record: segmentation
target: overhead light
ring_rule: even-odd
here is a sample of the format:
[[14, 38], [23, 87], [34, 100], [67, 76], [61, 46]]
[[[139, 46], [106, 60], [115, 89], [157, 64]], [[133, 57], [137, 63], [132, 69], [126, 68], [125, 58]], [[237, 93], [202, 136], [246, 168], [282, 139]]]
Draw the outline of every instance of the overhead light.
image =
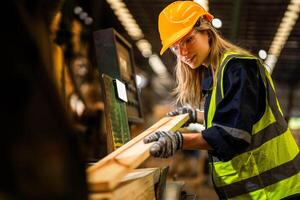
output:
[[93, 19], [90, 17], [88, 17], [84, 19], [85, 24], [87, 25], [91, 25], [93, 23]]
[[137, 74], [136, 77], [137, 88], [138, 87], [140, 89], [145, 87], [148, 81], [146, 77], [145, 76], [141, 74]]
[[154, 72], [158, 75], [163, 75], [167, 74], [167, 70], [165, 66], [162, 62], [160, 58], [156, 54], [152, 54], [149, 58], [149, 64]]
[[107, 0], [107, 1], [114, 12], [118, 19], [124, 27], [130, 37], [134, 40], [138, 40], [143, 38], [144, 36], [143, 32], [142, 31], [135, 20], [132, 15], [123, 1], [119, 0]]
[[88, 17], [88, 14], [86, 12], [82, 12], [79, 14], [79, 18], [82, 20], [83, 20]]
[[93, 22], [93, 18], [89, 16], [87, 12], [84, 11], [82, 7], [78, 6], [75, 6], [73, 10], [74, 14], [78, 15], [79, 19], [82, 20], [85, 25], [91, 25]]
[[267, 56], [267, 58], [265, 62], [267, 65], [267, 69], [270, 73], [272, 72], [275, 65], [278, 59], [278, 57], [274, 55], [270, 54]]
[[84, 10], [79, 6], [76, 6], [74, 9], [74, 13], [78, 15], [79, 14]]
[[265, 58], [266, 60], [267, 54], [268, 53], [264, 50], [259, 50], [258, 54], [260, 58], [264, 60]]
[[139, 40], [136, 44], [136, 45], [144, 57], [148, 58], [152, 53], [152, 48], [150, 43], [146, 40], [144, 39]]
[[168, 73], [165, 66], [164, 65], [158, 55], [152, 53], [152, 47], [150, 43], [144, 38], [144, 35], [142, 31], [134, 18], [128, 9], [123, 1], [119, 0], [106, 0], [109, 4], [112, 9], [120, 22], [131, 38], [136, 41], [136, 45], [139, 50], [144, 57], [148, 58], [149, 64], [155, 72], [156, 73], [160, 76], [164, 76]]
[[273, 71], [281, 51], [285, 44], [299, 16], [300, 6], [300, 1], [298, 0], [291, 0], [291, 1], [286, 10], [279, 26], [271, 44], [269, 48], [267, 60], [266, 58], [265, 62], [268, 67], [269, 65], [269, 70], [271, 74]]
[[[118, 20], [119, 18], [120, 22], [124, 22], [123, 23], [127, 21], [128, 19], [132, 19], [132, 16], [126, 8], [120, 8], [117, 13], [114, 14], [118, 17]], [[136, 23], [134, 20], [133, 23]]]
[[114, 10], [123, 11], [120, 9], [122, 9], [127, 6], [121, 1], [111, 1], [111, 5], [110, 3], [112, 9]]
[[216, 18], [215, 17], [212, 21], [212, 25], [216, 28], [221, 28], [222, 26], [222, 21], [220, 19]]

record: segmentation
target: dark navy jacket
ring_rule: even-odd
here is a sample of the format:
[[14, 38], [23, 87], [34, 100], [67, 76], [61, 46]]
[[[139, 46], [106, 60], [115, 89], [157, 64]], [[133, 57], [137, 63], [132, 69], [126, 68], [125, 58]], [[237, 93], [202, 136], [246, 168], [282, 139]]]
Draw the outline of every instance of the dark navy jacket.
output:
[[[245, 133], [251, 135], [253, 125], [260, 119], [264, 112], [265, 108], [265, 91], [262, 79], [260, 78], [258, 67], [255, 60], [232, 59], [228, 63], [225, 69], [223, 78], [224, 98], [217, 106], [212, 124], [218, 124], [221, 126], [213, 126], [203, 131], [203, 138], [211, 145], [214, 150], [210, 153], [222, 161], [226, 161], [231, 159], [236, 155], [246, 150], [251, 141], [246, 141], [234, 136], [225, 130], [223, 126], [227, 128], [229, 127]], [[213, 83], [211, 74], [208, 69], [205, 72], [202, 82], [202, 92], [205, 98], [204, 111], [206, 120], [212, 89], [212, 83]]]

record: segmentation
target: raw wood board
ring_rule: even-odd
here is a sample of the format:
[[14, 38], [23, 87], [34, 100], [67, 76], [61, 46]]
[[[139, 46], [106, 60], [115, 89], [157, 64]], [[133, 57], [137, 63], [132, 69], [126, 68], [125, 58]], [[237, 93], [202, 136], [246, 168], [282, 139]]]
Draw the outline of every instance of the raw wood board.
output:
[[155, 198], [155, 184], [159, 181], [160, 175], [160, 169], [158, 168], [147, 168], [143, 169], [137, 169], [128, 174], [124, 177], [123, 177], [121, 182], [119, 186], [113, 191], [109, 192], [95, 193], [90, 194], [90, 200], [121, 200], [125, 199], [146, 200], [154, 200]]
[[145, 160], [150, 156], [149, 149], [152, 143], [148, 144], [143, 144], [143, 138], [150, 134], [159, 130], [163, 130], [166, 131], [170, 130], [174, 131], [180, 128], [188, 119], [188, 114], [185, 114], [172, 117], [165, 117], [143, 132], [116, 150], [87, 169], [88, 180], [89, 186], [90, 191], [96, 191], [100, 192], [109, 191], [113, 190], [119, 183], [124, 176], [137, 167]]

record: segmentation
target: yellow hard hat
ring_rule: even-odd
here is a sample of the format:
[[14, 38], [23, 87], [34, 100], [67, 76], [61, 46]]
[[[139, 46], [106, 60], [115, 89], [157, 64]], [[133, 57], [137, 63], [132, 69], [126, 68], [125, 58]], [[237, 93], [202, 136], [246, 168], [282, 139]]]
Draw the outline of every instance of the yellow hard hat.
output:
[[206, 20], [210, 22], [213, 18], [213, 16], [197, 3], [192, 1], [175, 1], [162, 10], [159, 16], [158, 25], [159, 32], [162, 43], [162, 48], [159, 55], [161, 55], [173, 44], [179, 40], [191, 31], [193, 27], [199, 18], [203, 16]]

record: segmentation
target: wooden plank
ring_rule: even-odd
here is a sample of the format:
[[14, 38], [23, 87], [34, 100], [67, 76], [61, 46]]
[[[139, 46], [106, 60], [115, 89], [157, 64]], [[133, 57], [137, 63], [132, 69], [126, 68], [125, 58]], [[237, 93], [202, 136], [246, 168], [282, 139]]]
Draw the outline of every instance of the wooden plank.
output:
[[155, 198], [155, 184], [159, 181], [160, 173], [160, 169], [158, 168], [147, 168], [143, 169], [138, 169], [126, 175], [122, 180], [120, 184], [114, 191], [110, 192], [96, 193], [92, 193], [90, 196], [90, 200], [101, 200], [105, 199], [110, 200], [121, 200], [125, 199], [146, 200], [154, 200]]
[[121, 182], [123, 183], [126, 182], [141, 178], [149, 174], [153, 174], [152, 175], [154, 182], [154, 183], [158, 183], [160, 181], [161, 169], [159, 168], [142, 168], [140, 169], [136, 169], [132, 171], [132, 172], [128, 174], [123, 177]]
[[[124, 145], [114, 151], [105, 157], [100, 160], [96, 163], [88, 168], [87, 171], [89, 173], [96, 170], [105, 164], [128, 148], [129, 148], [136, 143], [136, 140], [140, 140], [144, 137], [150, 133], [151, 133], [164, 124], [168, 122], [169, 119], [165, 117], [166, 118], [163, 118], [159, 121], [153, 125], [145, 131], [139, 135], [128, 142]], [[145, 133], [146, 132], [148, 133]]]
[[160, 170], [160, 175], [159, 180], [155, 187], [156, 195], [156, 200], [162, 200], [163, 198], [164, 193], [166, 188], [166, 183], [169, 170], [169, 166], [167, 166], [161, 169]]
[[143, 144], [143, 138], [152, 133], [159, 130], [170, 130], [174, 131], [181, 127], [188, 119], [188, 114], [171, 117], [165, 117], [163, 118], [148, 129], [124, 145], [101, 160], [94, 165], [88, 168], [87, 171], [89, 187], [91, 191], [110, 191], [116, 187], [120, 181], [122, 177], [141, 164], [145, 160], [150, 156], [149, 149], [152, 144]]

